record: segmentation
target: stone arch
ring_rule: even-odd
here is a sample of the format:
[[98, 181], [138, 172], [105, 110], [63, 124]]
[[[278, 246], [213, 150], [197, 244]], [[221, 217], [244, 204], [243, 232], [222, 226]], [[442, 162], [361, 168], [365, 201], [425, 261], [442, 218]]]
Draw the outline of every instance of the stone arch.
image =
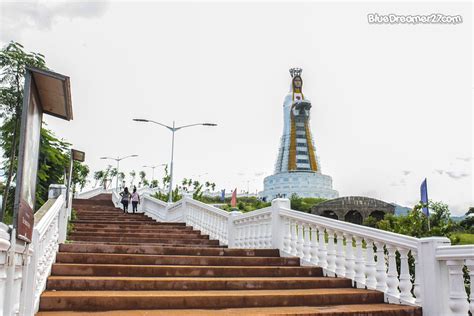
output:
[[350, 210], [345, 214], [344, 219], [346, 222], [350, 222], [352, 223], [361, 225], [363, 222], [363, 217], [361, 213], [359, 211], [355, 210]]
[[324, 210], [321, 214], [321, 216], [329, 218], [336, 219], [336, 220], [340, 218], [338, 216], [334, 211], [330, 210]]
[[385, 215], [385, 212], [378, 210], [374, 210], [376, 211], [371, 212], [369, 216], [374, 218], [378, 221], [383, 220]]

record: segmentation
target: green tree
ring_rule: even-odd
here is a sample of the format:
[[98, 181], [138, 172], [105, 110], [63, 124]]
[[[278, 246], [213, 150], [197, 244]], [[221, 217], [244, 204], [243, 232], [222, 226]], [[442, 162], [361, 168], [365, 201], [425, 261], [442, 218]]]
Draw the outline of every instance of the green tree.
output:
[[[3, 48], [0, 52], [0, 117], [3, 121], [0, 131], [0, 145], [3, 150], [3, 158], [5, 159], [2, 168], [7, 178], [3, 192], [3, 201], [2, 210], [6, 211], [9, 198], [10, 189], [12, 180], [16, 171], [16, 161], [18, 153], [19, 133], [21, 118], [21, 114], [23, 99], [24, 75], [26, 66], [33, 66], [39, 68], [46, 69], [45, 61], [43, 55], [38, 53], [28, 53], [24, 51], [24, 47], [20, 44], [12, 41]], [[0, 220], [4, 216], [0, 213]]]
[[88, 166], [84, 164], [77, 161], [74, 161], [73, 168], [72, 184], [73, 186], [72, 191], [73, 189], [73, 195], [76, 191], [78, 185], [79, 189], [80, 190], [84, 190], [83, 189], [87, 183], [87, 178], [89, 174], [90, 170]]
[[133, 169], [129, 174], [131, 177], [131, 181], [130, 185], [132, 188], [136, 175], [136, 173]]
[[[143, 183], [141, 184], [145, 186], [146, 185], [148, 185], [148, 180], [147, 182], [146, 179], [146, 175], [145, 171], [140, 171], [139, 174], [140, 182]], [[145, 182], [146, 180], [146, 184], [145, 183]]]
[[473, 234], [474, 234], [474, 207], [470, 207], [470, 209], [465, 213], [466, 218], [462, 220], [459, 224], [463, 229]]

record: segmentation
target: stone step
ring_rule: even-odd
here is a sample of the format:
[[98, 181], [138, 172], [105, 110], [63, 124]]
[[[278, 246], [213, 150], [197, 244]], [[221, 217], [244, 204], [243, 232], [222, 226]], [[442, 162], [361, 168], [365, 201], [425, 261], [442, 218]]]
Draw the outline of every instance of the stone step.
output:
[[144, 225], [142, 224], [157, 226], [178, 227], [183, 227], [187, 225], [184, 223], [177, 223], [155, 222], [147, 222], [143, 223], [131, 221], [125, 223], [122, 221], [102, 221], [98, 224], [97, 221], [90, 221], [74, 220], [76, 221], [71, 221], [71, 223], [76, 224], [80, 224], [101, 225], [105, 227], [107, 227], [111, 225], [124, 225], [122, 224], [131, 225]]
[[299, 266], [301, 260], [296, 257], [244, 257], [240, 256], [236, 257], [226, 256], [186, 256], [180, 255], [176, 256], [166, 255], [149, 255], [127, 254], [82, 253], [77, 253], [61, 252], [57, 254], [56, 263], [76, 263], [99, 264], [117, 264], [148, 265], [175, 265], [210, 266]]
[[111, 199], [111, 197], [109, 200], [89, 199], [73, 199], [72, 204], [73, 208], [84, 205], [87, 206], [96, 206], [100, 205], [113, 207], [114, 205]]
[[148, 243], [171, 244], [188, 244], [211, 245], [219, 245], [219, 241], [200, 238], [184, 238], [183, 234], [183, 238], [177, 239], [168, 239], [165, 237], [161, 238], [157, 238], [149, 237], [151, 238], [143, 237], [128, 237], [124, 236], [120, 237], [91, 236], [71, 236], [67, 239], [74, 241], [86, 241], [109, 242], [123, 242], [144, 243]]
[[122, 237], [145, 238], [155, 238], [178, 239], [209, 239], [208, 235], [193, 234], [187, 233], [178, 233], [180, 232], [173, 233], [151, 232], [142, 232], [139, 228], [134, 232], [104, 232], [98, 231], [94, 232], [82, 231], [74, 231], [69, 235], [70, 239], [74, 239], [77, 237]]
[[59, 245], [59, 251], [62, 252], [89, 253], [106, 253], [129, 254], [169, 255], [202, 256], [241, 256], [252, 257], [256, 256], [261, 257], [279, 257], [279, 249], [236, 249], [210, 247], [208, 244], [207, 247], [199, 246], [199, 248], [187, 246], [187, 247], [166, 246], [150, 245], [125, 245], [121, 244], [117, 245], [112, 244], [90, 243], [77, 243], [62, 244]]
[[279, 316], [422, 316], [422, 312], [421, 308], [408, 306], [389, 304], [352, 304], [350, 305], [302, 306], [280, 307], [260, 307], [212, 309], [183, 309], [173, 310], [169, 309], [157, 310], [121, 310], [97, 312], [75, 312], [59, 311], [39, 312], [36, 316], [81, 316], [85, 315], [104, 316], [207, 316], [262, 316], [266, 315]]
[[109, 264], [81, 264], [55, 263], [52, 267], [52, 275], [71, 276], [122, 276], [145, 277], [157, 277], [161, 276], [174, 277], [299, 277], [322, 276], [322, 269], [317, 267], [296, 267], [274, 266], [192, 266], [170, 265], [166, 266], [146, 265], [131, 265]]
[[87, 310], [91, 311], [104, 310], [151, 309], [169, 309], [202, 308], [231, 308], [254, 307], [283, 306], [317, 306], [343, 304], [360, 304], [383, 303], [383, 293], [370, 290], [348, 288], [338, 289], [308, 289], [286, 290], [259, 290], [237, 291], [83, 291], [46, 291], [41, 296], [40, 309], [44, 311], [53, 310]]
[[68, 242], [78, 244], [90, 244], [113, 245], [139, 246], [144, 245], [154, 246], [169, 247], [177, 247], [184, 248], [188, 247], [191, 248], [200, 248], [204, 247], [209, 248], [227, 248], [227, 246], [223, 245], [213, 245], [207, 244], [209, 245], [195, 244], [186, 244], [184, 240], [183, 243], [168, 244], [170, 243], [157, 243], [127, 242], [114, 242], [92, 241], [78, 241], [68, 240]]
[[174, 229], [170, 229], [161, 227], [149, 227], [145, 228], [141, 227], [139, 228], [135, 227], [113, 228], [90, 228], [77, 225], [74, 228], [74, 232], [88, 232], [93, 233], [97, 232], [112, 233], [131, 233], [139, 231], [139, 232], [146, 233], [172, 234], [182, 234], [197, 235], [201, 235], [200, 231], [191, 229], [193, 227], [189, 227], [185, 229], [178, 228]]
[[207, 290], [257, 290], [290, 289], [327, 288], [348, 288], [352, 286], [352, 280], [341, 278], [313, 277], [276, 277], [272, 278], [264, 277], [255, 278], [247, 277], [225, 278], [189, 278], [181, 277], [177, 278], [163, 277], [95, 277], [73, 276], [52, 276], [48, 278], [47, 287], [48, 290], [65, 291], [112, 291], [116, 290], [131, 291], [155, 291], [160, 290], [175, 291], [194, 290], [192, 291]]
[[91, 218], [95, 219], [112, 218], [129, 218], [134, 219], [132, 218], [143, 219], [148, 219], [153, 220], [149, 217], [145, 216], [141, 214], [126, 214], [122, 212], [106, 213], [99, 213], [101, 214], [87, 212], [89, 213], [82, 213], [82, 212], [76, 214], [78, 218]]
[[133, 223], [147, 223], [145, 222], [154, 223], [156, 222], [152, 220], [144, 218], [130, 218], [126, 217], [126, 218], [111, 217], [109, 218], [98, 219], [84, 218], [77, 218], [79, 219], [73, 221], [73, 223], [85, 223], [90, 222], [99, 223], [106, 223], [108, 224], [112, 222], [115, 223], [126, 223], [124, 224]]
[[100, 236], [104, 235], [111, 236], [119, 235], [136, 234], [136, 233], [140, 234], [157, 236], [160, 235], [171, 236], [175, 235], [198, 236], [209, 236], [207, 235], [202, 235], [199, 231], [193, 230], [161, 230], [129, 229], [125, 230], [117, 229], [114, 230], [110, 229], [107, 230], [103, 229], [76, 229], [76, 227], [72, 233], [77, 234], [93, 236]]
[[74, 228], [79, 229], [135, 229], [133, 230], [140, 229], [167, 230], [178, 230], [182, 231], [187, 230], [193, 230], [192, 226], [178, 226], [160, 225], [157, 223], [143, 223], [138, 226], [134, 223], [107, 224], [103, 224], [95, 223], [97, 224], [83, 223], [74, 223]]

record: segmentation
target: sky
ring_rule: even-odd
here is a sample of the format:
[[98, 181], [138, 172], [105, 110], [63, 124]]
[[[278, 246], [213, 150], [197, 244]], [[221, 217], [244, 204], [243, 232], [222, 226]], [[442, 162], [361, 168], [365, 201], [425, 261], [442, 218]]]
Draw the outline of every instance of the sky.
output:
[[[176, 132], [174, 170], [176, 179], [189, 178], [213, 181], [220, 188], [256, 191], [263, 190], [263, 178], [272, 174], [283, 126], [282, 105], [290, 83], [289, 67], [303, 67], [304, 93], [312, 102], [311, 127], [323, 173], [332, 176], [334, 188], [342, 195], [363, 195], [412, 207], [419, 199], [419, 188], [423, 178], [428, 178], [429, 199], [447, 202], [453, 214], [461, 215], [473, 204], [472, 57], [472, 8], [470, 3], [280, 2], [243, 3], [175, 2], [12, 2], [0, 1], [0, 42], [2, 46], [12, 40], [22, 43], [27, 50], [45, 54], [48, 68], [71, 77], [74, 120], [69, 122], [50, 117], [43, 118], [51, 130], [86, 153], [86, 162], [94, 172], [104, 168], [113, 161], [100, 160], [102, 156], [140, 155], [121, 162], [120, 171], [145, 170], [151, 179], [151, 170], [141, 166], [168, 163], [171, 155], [171, 132], [157, 125], [133, 122], [132, 118], [146, 118], [170, 125], [175, 121], [177, 125], [205, 122], [217, 123], [218, 127], [194, 127]], [[438, 13], [463, 16], [461, 24], [368, 24], [369, 13], [410, 15]], [[154, 177], [161, 178], [164, 170], [157, 168]]]

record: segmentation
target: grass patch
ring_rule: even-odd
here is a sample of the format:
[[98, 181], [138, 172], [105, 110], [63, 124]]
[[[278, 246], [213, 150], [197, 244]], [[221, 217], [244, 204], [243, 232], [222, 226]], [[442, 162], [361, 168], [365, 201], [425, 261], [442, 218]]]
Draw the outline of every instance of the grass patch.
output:
[[459, 240], [459, 245], [465, 245], [474, 244], [474, 234], [468, 233], [454, 233], [453, 235], [460, 239]]

